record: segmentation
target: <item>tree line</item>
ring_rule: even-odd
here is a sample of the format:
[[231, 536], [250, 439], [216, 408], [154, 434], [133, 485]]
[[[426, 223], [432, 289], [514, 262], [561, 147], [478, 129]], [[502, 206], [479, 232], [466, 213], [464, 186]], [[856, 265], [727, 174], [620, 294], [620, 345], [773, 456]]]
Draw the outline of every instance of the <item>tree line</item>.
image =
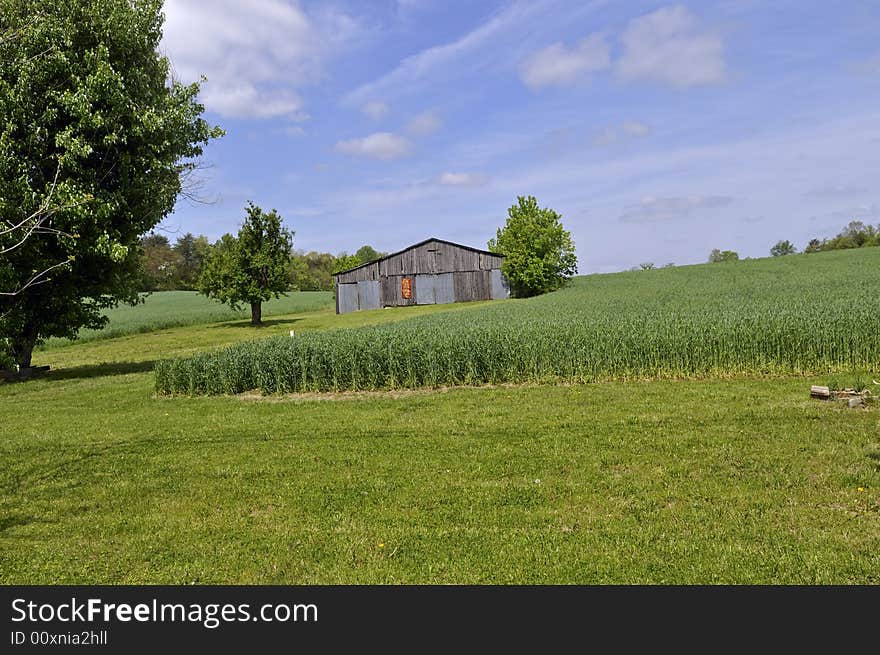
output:
[[[212, 244], [205, 235], [195, 235], [188, 232], [172, 241], [166, 234], [154, 232], [141, 237], [138, 270], [138, 288], [144, 292], [178, 290], [199, 290], [199, 280], [205, 263], [213, 249], [222, 245], [222, 239]], [[386, 255], [369, 245], [364, 245], [353, 254], [342, 252], [335, 254], [291, 248], [289, 261], [285, 267], [286, 288], [291, 291], [333, 291], [333, 273], [368, 262]]]

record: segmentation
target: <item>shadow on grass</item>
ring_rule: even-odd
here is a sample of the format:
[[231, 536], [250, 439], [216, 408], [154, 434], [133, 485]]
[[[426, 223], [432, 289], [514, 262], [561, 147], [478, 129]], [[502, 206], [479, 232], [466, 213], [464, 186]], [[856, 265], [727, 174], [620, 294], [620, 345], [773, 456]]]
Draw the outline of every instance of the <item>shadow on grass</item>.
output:
[[47, 373], [34, 379], [62, 380], [75, 379], [84, 379], [153, 371], [156, 360], [138, 362], [118, 362], [79, 366], [55, 370], [51, 370]]
[[291, 325], [302, 320], [302, 318], [280, 318], [276, 319], [267, 319], [263, 320], [261, 325], [257, 326], [251, 325], [250, 320], [237, 321], [214, 324], [206, 327], [210, 329], [215, 328], [250, 328], [255, 330], [259, 330], [263, 328], [282, 325]]
[[13, 527], [26, 525], [35, 521], [36, 521], [36, 517], [27, 515], [14, 514], [3, 517], [0, 517], [0, 534], [8, 529]]

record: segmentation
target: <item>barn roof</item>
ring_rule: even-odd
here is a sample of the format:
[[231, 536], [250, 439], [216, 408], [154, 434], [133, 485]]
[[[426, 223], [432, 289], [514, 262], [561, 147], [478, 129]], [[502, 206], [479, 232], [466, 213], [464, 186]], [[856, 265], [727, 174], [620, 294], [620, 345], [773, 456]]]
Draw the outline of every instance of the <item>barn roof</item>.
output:
[[437, 242], [474, 252], [501, 257], [505, 257], [502, 254], [476, 248], [442, 239], [432, 237], [411, 245], [403, 249], [364, 263], [355, 267], [334, 273], [333, 277], [349, 273], [356, 270], [372, 265], [431, 242]]

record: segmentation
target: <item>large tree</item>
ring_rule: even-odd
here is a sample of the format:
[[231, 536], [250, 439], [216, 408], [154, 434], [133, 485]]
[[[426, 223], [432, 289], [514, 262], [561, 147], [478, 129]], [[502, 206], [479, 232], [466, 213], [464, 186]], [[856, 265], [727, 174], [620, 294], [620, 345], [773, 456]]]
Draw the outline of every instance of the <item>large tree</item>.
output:
[[516, 203], [508, 209], [508, 218], [505, 226], [497, 230], [496, 238], [488, 242], [489, 250], [505, 255], [501, 269], [515, 296], [522, 297], [532, 296], [558, 289], [577, 271], [577, 260], [574, 243], [569, 232], [563, 228], [560, 214], [549, 208], [540, 208], [534, 196], [519, 196]]
[[258, 206], [249, 201], [246, 211], [246, 217], [237, 237], [227, 233], [214, 245], [203, 266], [199, 285], [201, 293], [238, 309], [243, 303], [251, 306], [251, 324], [257, 327], [262, 321], [262, 303], [289, 290], [288, 267], [292, 257], [293, 233], [283, 227], [281, 216], [274, 209], [266, 213]]
[[106, 322], [101, 310], [120, 302], [137, 302], [139, 239], [172, 211], [186, 175], [195, 169], [204, 144], [223, 133], [201, 118], [204, 108], [197, 102], [198, 84], [183, 85], [171, 79], [168, 60], [158, 53], [163, 20], [161, 0], [0, 0], [0, 344], [20, 367], [29, 367], [34, 344], [49, 336], [73, 337], [81, 327], [98, 328]]

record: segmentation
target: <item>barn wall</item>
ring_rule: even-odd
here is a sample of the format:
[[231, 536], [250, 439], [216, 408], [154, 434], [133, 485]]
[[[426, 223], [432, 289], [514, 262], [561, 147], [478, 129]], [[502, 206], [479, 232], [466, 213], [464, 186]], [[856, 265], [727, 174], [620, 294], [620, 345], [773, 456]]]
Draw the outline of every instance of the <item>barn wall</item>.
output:
[[456, 302], [467, 302], [479, 300], [487, 300], [491, 299], [490, 286], [489, 271], [462, 271], [453, 274], [454, 280], [454, 293]]
[[510, 295], [509, 286], [502, 274], [500, 269], [494, 269], [489, 271], [490, 281], [490, 297], [492, 300], [507, 299]]
[[411, 298], [407, 299], [403, 298], [402, 293], [402, 281], [404, 277], [414, 278], [411, 276], [407, 276], [399, 275], [382, 278], [381, 282], [382, 294], [381, 298], [383, 306], [397, 306], [412, 305], [416, 304], [416, 296], [415, 283], [413, 283], [413, 293]]
[[433, 241], [418, 246], [404, 251], [379, 262], [379, 275], [411, 275], [434, 274], [458, 271], [481, 270], [481, 253], [455, 245]]
[[419, 275], [415, 276], [415, 294], [417, 304], [443, 304], [455, 302], [454, 289], [454, 277], [455, 273], [444, 273], [435, 275]]
[[347, 284], [337, 284], [337, 313], [347, 313], [359, 310], [358, 293], [357, 283], [349, 283]]
[[380, 293], [380, 280], [366, 280], [357, 282], [359, 310], [378, 309], [382, 307], [382, 303]]
[[380, 280], [378, 263], [373, 263], [358, 268], [349, 272], [338, 274], [335, 277], [338, 283], [351, 283], [369, 280]]
[[[463, 302], [506, 298], [510, 294], [500, 271], [502, 256], [448, 243], [432, 240], [381, 260], [335, 276], [337, 284], [337, 313], [390, 306]], [[412, 281], [412, 298], [403, 298], [402, 282], [406, 277]]]

